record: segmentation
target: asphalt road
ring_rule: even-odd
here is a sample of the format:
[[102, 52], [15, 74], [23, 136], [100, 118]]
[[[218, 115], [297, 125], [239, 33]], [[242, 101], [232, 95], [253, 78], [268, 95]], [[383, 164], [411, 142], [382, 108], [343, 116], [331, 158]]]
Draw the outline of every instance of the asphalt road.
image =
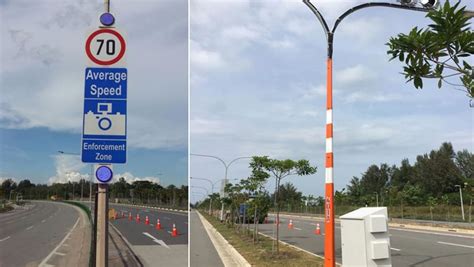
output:
[[195, 211], [190, 211], [190, 231], [191, 235], [190, 260], [190, 266], [195, 267], [225, 267], [206, 231], [199, 217]]
[[[78, 221], [80, 215], [78, 211], [72, 206], [65, 204], [50, 202], [34, 202], [24, 208], [0, 214], [0, 267], [19, 266], [38, 266], [58, 245]], [[59, 256], [65, 256], [63, 253]]]
[[[472, 267], [474, 262], [474, 235], [466, 234], [440, 232], [427, 230], [415, 230], [392, 227], [389, 228], [390, 237], [392, 262], [393, 266], [431, 266], [429, 267], [461, 266]], [[294, 217], [293, 220], [294, 229], [289, 230], [287, 226], [290, 217], [286, 216], [280, 216], [280, 239], [283, 241], [319, 255], [324, 255], [324, 225], [321, 221], [317, 221], [313, 219], [299, 218]], [[341, 235], [340, 226], [337, 222], [336, 227], [336, 259], [338, 263], [342, 263], [341, 254]], [[260, 232], [272, 236], [273, 223], [259, 225]], [[316, 227], [316, 223], [320, 223], [321, 235], [315, 235], [314, 231]]]
[[[188, 214], [186, 213], [146, 208], [115, 204], [110, 204], [109, 208], [114, 208], [120, 216], [124, 212], [125, 218], [119, 218], [111, 221], [131, 246], [132, 249], [137, 255], [145, 266], [188, 266]], [[178, 232], [178, 237], [171, 236], [173, 224], [175, 224]], [[156, 227], [157, 219], [160, 219], [162, 229], [157, 231]], [[145, 225], [145, 219], [147, 215], [149, 219], [149, 225]], [[138, 213], [140, 217], [140, 222], [136, 223], [136, 216]], [[134, 218], [130, 221], [128, 217], [130, 212]]]

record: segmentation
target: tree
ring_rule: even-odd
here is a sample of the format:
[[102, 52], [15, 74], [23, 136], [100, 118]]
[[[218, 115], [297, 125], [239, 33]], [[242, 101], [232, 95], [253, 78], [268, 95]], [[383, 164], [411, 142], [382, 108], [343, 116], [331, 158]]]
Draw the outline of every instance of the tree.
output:
[[461, 173], [465, 178], [473, 181], [474, 183], [474, 154], [470, 153], [467, 149], [462, 150], [464, 151], [458, 151], [455, 158], [456, 164], [459, 169], [460, 169]]
[[2, 186], [1, 186], [3, 193], [4, 191], [4, 197], [8, 199], [11, 191], [16, 189], [17, 186], [15, 182], [11, 179], [7, 179], [2, 182]]
[[[408, 82], [412, 81], [416, 89], [423, 89], [423, 82], [422, 78], [434, 79], [438, 79], [438, 87], [441, 88], [443, 82], [456, 87], [459, 90], [465, 91], [470, 99], [474, 98], [474, 73], [472, 67], [468, 62], [467, 58], [471, 56], [474, 52], [474, 34], [470, 29], [469, 17], [465, 15], [465, 7], [459, 7], [460, 1], [453, 6], [449, 5], [451, 4], [447, 0], [441, 8], [432, 10], [425, 16], [434, 22], [425, 29], [414, 28], [407, 34], [399, 33], [397, 37], [392, 37], [387, 44], [389, 48], [387, 54], [391, 55], [391, 60], [398, 58], [400, 62], [404, 63], [403, 73]], [[452, 79], [458, 77], [461, 83], [453, 83]]]
[[420, 155], [417, 157], [417, 161], [414, 166], [415, 177], [414, 184], [419, 186], [420, 188], [426, 196], [440, 197], [444, 193], [454, 192], [454, 185], [462, 183], [462, 176], [454, 161], [455, 154], [452, 145], [449, 143], [443, 143], [438, 150], [432, 150], [429, 154]]
[[359, 205], [363, 204], [361, 202], [362, 192], [360, 180], [359, 178], [354, 176], [350, 181], [350, 183], [347, 187], [347, 193], [350, 200], [352, 204]]
[[[280, 183], [282, 179], [290, 175], [299, 175], [299, 176], [315, 174], [317, 170], [316, 167], [312, 167], [307, 160], [300, 160], [296, 161], [289, 159], [284, 160], [272, 159], [266, 156], [259, 157], [255, 155], [250, 163], [250, 167], [254, 170], [258, 172], [266, 172], [270, 175], [271, 174], [275, 179], [275, 192], [274, 194], [275, 198], [274, 202], [277, 209], [277, 223], [279, 222], [279, 214], [280, 208], [278, 204]], [[277, 224], [276, 238], [277, 249], [277, 253], [279, 253], [279, 227]]]

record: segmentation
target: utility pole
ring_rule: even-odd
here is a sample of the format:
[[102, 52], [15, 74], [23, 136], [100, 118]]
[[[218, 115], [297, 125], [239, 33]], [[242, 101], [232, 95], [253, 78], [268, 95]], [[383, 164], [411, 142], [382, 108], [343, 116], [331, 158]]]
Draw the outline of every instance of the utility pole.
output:
[[462, 190], [462, 189], [461, 185], [456, 185], [454, 186], [459, 188], [460, 200], [461, 208], [462, 216], [462, 220], [465, 221], [465, 217], [463, 205]]
[[[326, 35], [327, 46], [326, 73], [327, 88], [326, 99], [326, 141], [325, 166], [326, 170], [325, 175], [325, 212], [324, 216], [325, 230], [324, 263], [326, 267], [331, 267], [335, 266], [335, 236], [334, 213], [334, 170], [333, 133], [333, 88], [332, 84], [333, 76], [333, 44], [335, 31], [342, 20], [349, 15], [356, 11], [369, 7], [387, 7], [401, 9], [428, 12], [430, 7], [420, 8], [410, 4], [411, 0], [403, 0], [402, 4], [398, 4], [381, 2], [372, 2], [360, 4], [349, 9], [337, 18], [331, 30], [325, 19], [317, 8], [308, 0], [303, 0], [303, 2], [313, 13], [317, 18], [323, 29]], [[425, 4], [430, 6], [430, 3]]]

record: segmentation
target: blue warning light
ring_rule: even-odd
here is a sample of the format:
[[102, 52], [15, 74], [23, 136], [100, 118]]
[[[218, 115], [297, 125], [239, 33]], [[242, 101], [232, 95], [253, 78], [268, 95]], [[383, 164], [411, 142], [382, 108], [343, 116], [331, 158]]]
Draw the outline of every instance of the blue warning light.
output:
[[98, 167], [95, 174], [96, 174], [96, 177], [100, 182], [105, 183], [109, 182], [113, 177], [113, 173], [111, 169], [107, 166], [102, 166]]
[[115, 23], [115, 19], [113, 15], [110, 13], [103, 13], [100, 17], [100, 22], [105, 26], [111, 26]]

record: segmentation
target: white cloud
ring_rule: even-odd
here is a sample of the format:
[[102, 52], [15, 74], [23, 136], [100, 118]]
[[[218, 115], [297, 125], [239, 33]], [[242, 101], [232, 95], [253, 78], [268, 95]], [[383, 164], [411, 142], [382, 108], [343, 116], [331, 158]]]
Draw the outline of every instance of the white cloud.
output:
[[225, 63], [222, 57], [219, 53], [207, 50], [201, 47], [198, 43], [191, 41], [191, 65], [193, 69], [202, 69], [206, 70], [211, 69], [218, 69], [224, 66]]
[[82, 179], [90, 180], [90, 174], [81, 174], [80, 171], [82, 169], [87, 165], [82, 163], [79, 156], [73, 155], [56, 155], [52, 156], [55, 166], [56, 170], [56, 174], [48, 179], [48, 184], [59, 183], [78, 182]]
[[150, 176], [144, 177], [137, 177], [132, 174], [133, 173], [127, 172], [123, 172], [125, 173], [118, 174], [114, 174], [113, 181], [114, 182], [118, 182], [120, 178], [124, 178], [127, 183], [131, 184], [136, 181], [149, 181], [155, 183], [160, 184], [160, 179], [157, 177]]
[[334, 76], [335, 80], [338, 85], [344, 86], [356, 84], [359, 84], [363, 82], [367, 82], [371, 81], [376, 77], [373, 70], [369, 69], [366, 65], [358, 64], [357, 65], [346, 68], [335, 72]]

